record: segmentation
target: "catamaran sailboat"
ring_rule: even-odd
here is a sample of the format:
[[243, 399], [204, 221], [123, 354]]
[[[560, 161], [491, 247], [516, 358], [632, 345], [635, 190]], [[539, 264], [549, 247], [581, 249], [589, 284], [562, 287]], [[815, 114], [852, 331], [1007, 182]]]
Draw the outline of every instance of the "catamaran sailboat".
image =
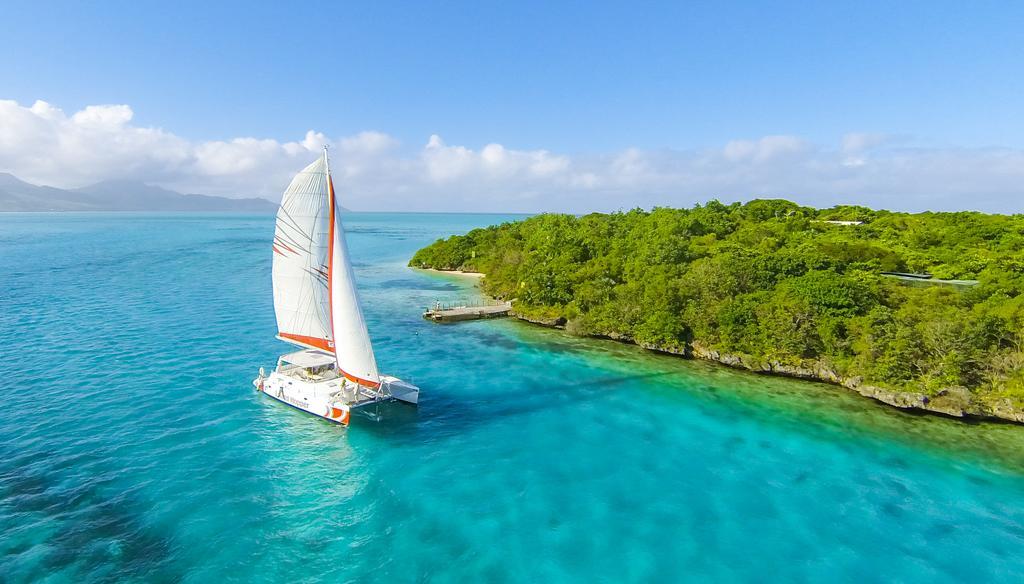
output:
[[414, 404], [418, 402], [419, 388], [394, 376], [380, 375], [359, 300], [330, 172], [326, 147], [321, 157], [297, 174], [284, 193], [277, 216], [273, 246], [273, 292], [279, 339], [298, 346], [300, 350], [280, 357], [274, 371], [267, 376], [262, 368], [253, 383], [257, 390], [286, 404], [344, 425], [348, 425], [352, 410], [384, 401], [397, 400]]

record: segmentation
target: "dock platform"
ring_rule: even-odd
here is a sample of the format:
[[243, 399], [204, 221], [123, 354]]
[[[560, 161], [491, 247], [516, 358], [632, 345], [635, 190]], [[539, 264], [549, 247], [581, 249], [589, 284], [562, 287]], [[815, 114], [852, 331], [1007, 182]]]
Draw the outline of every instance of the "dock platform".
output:
[[492, 303], [476, 303], [460, 302], [444, 303], [439, 301], [423, 313], [423, 317], [429, 320], [443, 323], [502, 317], [508, 316], [512, 307], [511, 302], [496, 301]]

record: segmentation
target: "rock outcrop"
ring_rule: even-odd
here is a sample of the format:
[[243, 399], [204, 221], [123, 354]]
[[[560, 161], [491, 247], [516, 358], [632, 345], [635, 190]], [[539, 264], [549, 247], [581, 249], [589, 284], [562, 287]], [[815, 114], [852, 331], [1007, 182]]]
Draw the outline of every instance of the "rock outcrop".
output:
[[757, 373], [770, 374], [819, 381], [842, 386], [859, 394], [897, 408], [917, 410], [957, 418], [983, 418], [1024, 423], [1024, 411], [1017, 407], [1008, 400], [1002, 400], [996, 404], [979, 403], [966, 387], [949, 387], [931, 396], [922, 393], [886, 388], [865, 384], [860, 376], [844, 377], [826, 364], [819, 362], [809, 362], [799, 366], [784, 364], [777, 361], [764, 361], [748, 356], [722, 353], [693, 342], [690, 347], [689, 356], [720, 363], [734, 368], [745, 369]]

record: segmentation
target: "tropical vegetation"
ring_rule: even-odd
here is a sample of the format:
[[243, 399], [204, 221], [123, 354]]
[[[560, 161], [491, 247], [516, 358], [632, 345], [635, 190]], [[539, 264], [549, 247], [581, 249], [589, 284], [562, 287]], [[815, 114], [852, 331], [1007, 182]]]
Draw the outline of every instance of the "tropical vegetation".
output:
[[[847, 205], [818, 210], [783, 200], [755, 200], [745, 204], [712, 202], [687, 209], [660, 208], [583, 216], [544, 214], [440, 240], [414, 254], [410, 266], [485, 272], [483, 291], [499, 298], [514, 299], [517, 312], [528, 319], [564, 326], [570, 333], [615, 338], [666, 351], [688, 353], [695, 347], [756, 360], [799, 366], [825, 367], [844, 380], [854, 377], [878, 386], [935, 395], [956, 387], [980, 403], [1024, 404], [1024, 215], [996, 215], [971, 212], [907, 214]], [[930, 274], [932, 279], [899, 278], [884, 273]]]

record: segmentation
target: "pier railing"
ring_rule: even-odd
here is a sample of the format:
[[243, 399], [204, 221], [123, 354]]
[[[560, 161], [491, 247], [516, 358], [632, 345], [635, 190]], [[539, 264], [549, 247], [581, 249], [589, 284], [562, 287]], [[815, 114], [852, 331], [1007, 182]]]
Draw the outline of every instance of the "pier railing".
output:
[[426, 310], [431, 311], [440, 311], [462, 309], [492, 307], [500, 306], [502, 307], [511, 305], [506, 301], [489, 298], [459, 298], [450, 300], [435, 300], [434, 303], [427, 307]]
[[436, 300], [433, 306], [427, 308], [423, 314], [424, 318], [437, 322], [454, 322], [508, 316], [511, 310], [511, 302], [481, 298], [476, 299], [461, 299], [446, 301]]

